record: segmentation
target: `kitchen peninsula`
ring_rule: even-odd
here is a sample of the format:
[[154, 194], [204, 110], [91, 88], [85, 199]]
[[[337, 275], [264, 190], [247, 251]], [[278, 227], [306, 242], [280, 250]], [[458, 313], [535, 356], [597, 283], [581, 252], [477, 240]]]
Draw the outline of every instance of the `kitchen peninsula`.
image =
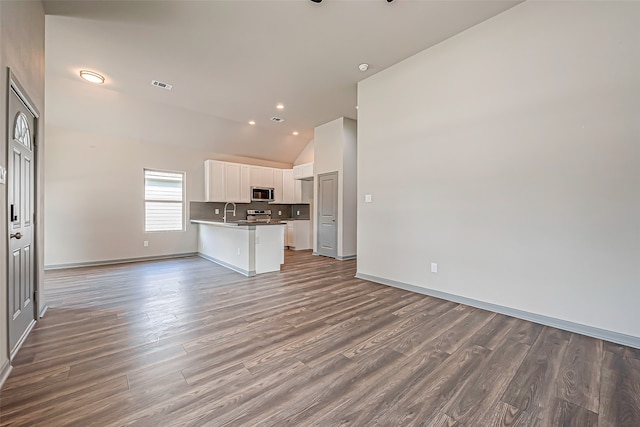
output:
[[201, 256], [209, 260], [238, 272], [249, 277], [257, 274], [280, 271], [280, 267], [284, 262], [284, 224], [277, 221], [268, 223], [229, 222], [200, 220], [191, 220], [191, 223], [199, 224], [198, 239], [198, 251]]
[[198, 224], [198, 254], [203, 257], [247, 276], [278, 271], [283, 263], [285, 246], [292, 248], [296, 247], [295, 236], [299, 236], [296, 249], [311, 249], [310, 205], [313, 201], [313, 163], [298, 165], [289, 170], [212, 160], [206, 160], [204, 166], [204, 202], [190, 201], [190, 219], [192, 224]]

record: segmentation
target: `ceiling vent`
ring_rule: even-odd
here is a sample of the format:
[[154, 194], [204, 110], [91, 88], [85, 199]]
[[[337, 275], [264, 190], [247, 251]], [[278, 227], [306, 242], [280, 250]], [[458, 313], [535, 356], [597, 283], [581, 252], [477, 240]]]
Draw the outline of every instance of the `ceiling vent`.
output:
[[168, 90], [171, 90], [173, 86], [173, 85], [166, 83], [154, 80], [152, 80], [151, 85], [154, 86]]
[[275, 117], [275, 116], [271, 118], [271, 121], [273, 121], [277, 123], [281, 123], [284, 122], [284, 119], [279, 117]]

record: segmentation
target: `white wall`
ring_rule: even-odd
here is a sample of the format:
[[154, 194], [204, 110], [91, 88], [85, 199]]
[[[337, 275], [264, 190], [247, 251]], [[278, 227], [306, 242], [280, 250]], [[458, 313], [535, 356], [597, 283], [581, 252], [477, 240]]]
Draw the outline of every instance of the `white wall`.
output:
[[314, 140], [312, 139], [305, 147], [300, 153], [299, 155], [295, 160], [293, 164], [298, 165], [313, 162], [314, 160]]
[[[47, 125], [46, 130], [47, 141], [45, 178], [47, 185], [45, 204], [46, 215], [45, 254], [45, 266], [55, 266], [170, 255], [197, 252], [197, 226], [187, 223], [185, 232], [159, 232], [149, 233], [144, 231], [144, 168], [186, 172], [186, 218], [189, 218], [189, 201], [204, 201], [204, 160], [216, 159], [269, 166], [290, 167], [290, 165], [232, 156], [223, 156], [196, 149], [182, 148], [133, 139], [124, 139], [99, 133], [80, 132]], [[142, 246], [145, 240], [149, 242], [149, 247]]]
[[357, 121], [345, 117], [343, 125], [343, 156], [342, 179], [341, 183], [342, 189], [342, 210], [343, 214], [342, 233], [343, 238], [342, 243], [342, 256], [351, 256], [357, 254]]
[[[640, 2], [525, 2], [471, 29], [359, 83], [359, 150], [358, 273], [426, 288], [639, 338], [638, 305], [640, 298], [640, 94]], [[438, 262], [438, 274], [429, 273], [429, 262]], [[373, 194], [373, 203], [363, 203], [364, 194]]]
[[[20, 2], [0, 1], [0, 82], [2, 97], [0, 105], [0, 165], [6, 168], [7, 140], [7, 123], [6, 100], [8, 75], [6, 67], [9, 67], [21, 84], [40, 113], [38, 142], [40, 146], [38, 169], [39, 180], [37, 184], [36, 210], [38, 217], [36, 224], [36, 238], [39, 279], [36, 284], [38, 291], [40, 308], [44, 307], [45, 299], [41, 278], [43, 273], [42, 262], [43, 248], [42, 239], [43, 233], [42, 172], [43, 158], [41, 149], [44, 145], [43, 131], [44, 115], [44, 12], [41, 2]], [[0, 184], [0, 233], [4, 242], [0, 246], [0, 328], [0, 382], [2, 378], [2, 368], [8, 359], [6, 299], [7, 291], [7, 254], [6, 250], [7, 222], [6, 190], [5, 185]]]
[[[357, 121], [343, 117], [314, 128], [314, 180], [316, 188], [314, 196], [314, 206], [318, 206], [317, 201], [317, 195], [318, 175], [338, 171], [338, 210], [337, 233], [337, 258], [356, 256], [356, 208], [355, 201], [357, 196], [356, 191], [356, 155], [357, 133]], [[314, 208], [313, 215], [314, 221], [314, 237], [317, 232], [317, 213]], [[314, 242], [314, 252], [317, 252], [317, 238]]]

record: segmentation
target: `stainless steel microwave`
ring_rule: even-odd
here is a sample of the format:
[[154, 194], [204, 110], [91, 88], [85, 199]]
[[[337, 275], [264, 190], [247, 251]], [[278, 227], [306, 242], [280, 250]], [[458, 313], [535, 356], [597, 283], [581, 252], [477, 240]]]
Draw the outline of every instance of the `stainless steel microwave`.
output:
[[274, 201], [274, 188], [260, 187], [251, 187], [251, 200], [254, 201], [270, 202]]

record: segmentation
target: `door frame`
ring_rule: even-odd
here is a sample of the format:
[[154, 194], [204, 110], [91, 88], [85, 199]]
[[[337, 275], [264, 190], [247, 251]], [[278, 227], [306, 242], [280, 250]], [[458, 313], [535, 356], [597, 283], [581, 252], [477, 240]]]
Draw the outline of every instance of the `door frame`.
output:
[[[39, 150], [40, 134], [38, 130], [40, 123], [40, 113], [22, 85], [11, 69], [7, 67], [6, 97], [5, 101], [6, 111], [6, 132], [5, 136], [7, 163], [9, 158], [10, 140], [13, 133], [13, 118], [9, 117], [9, 102], [12, 90], [34, 117], [33, 142], [33, 148], [32, 153], [34, 165], [33, 192], [34, 196], [33, 227], [33, 251], [34, 261], [32, 266], [34, 279], [33, 320], [21, 339], [16, 345], [14, 349], [10, 348], [9, 295], [9, 271], [8, 267], [3, 281], [7, 284], [5, 289], [6, 307], [6, 325], [7, 355], [10, 362], [14, 358], [40, 316], [40, 298], [39, 291], [40, 279], [39, 234], [38, 230], [39, 202]], [[9, 232], [5, 236], [6, 257], [5, 262], [9, 263]], [[8, 189], [5, 184], [4, 194], [5, 206], [8, 210]]]
[[[319, 255], [331, 257], [338, 260], [338, 226], [340, 218], [339, 213], [339, 171], [332, 171], [317, 175], [317, 196], [316, 216], [317, 220], [316, 231], [316, 254]], [[320, 222], [321, 214], [321, 193], [320, 189], [322, 177], [331, 176], [335, 176], [336, 184], [336, 189], [334, 199], [335, 235], [335, 256], [324, 255], [320, 253], [320, 232], [321, 220]]]

